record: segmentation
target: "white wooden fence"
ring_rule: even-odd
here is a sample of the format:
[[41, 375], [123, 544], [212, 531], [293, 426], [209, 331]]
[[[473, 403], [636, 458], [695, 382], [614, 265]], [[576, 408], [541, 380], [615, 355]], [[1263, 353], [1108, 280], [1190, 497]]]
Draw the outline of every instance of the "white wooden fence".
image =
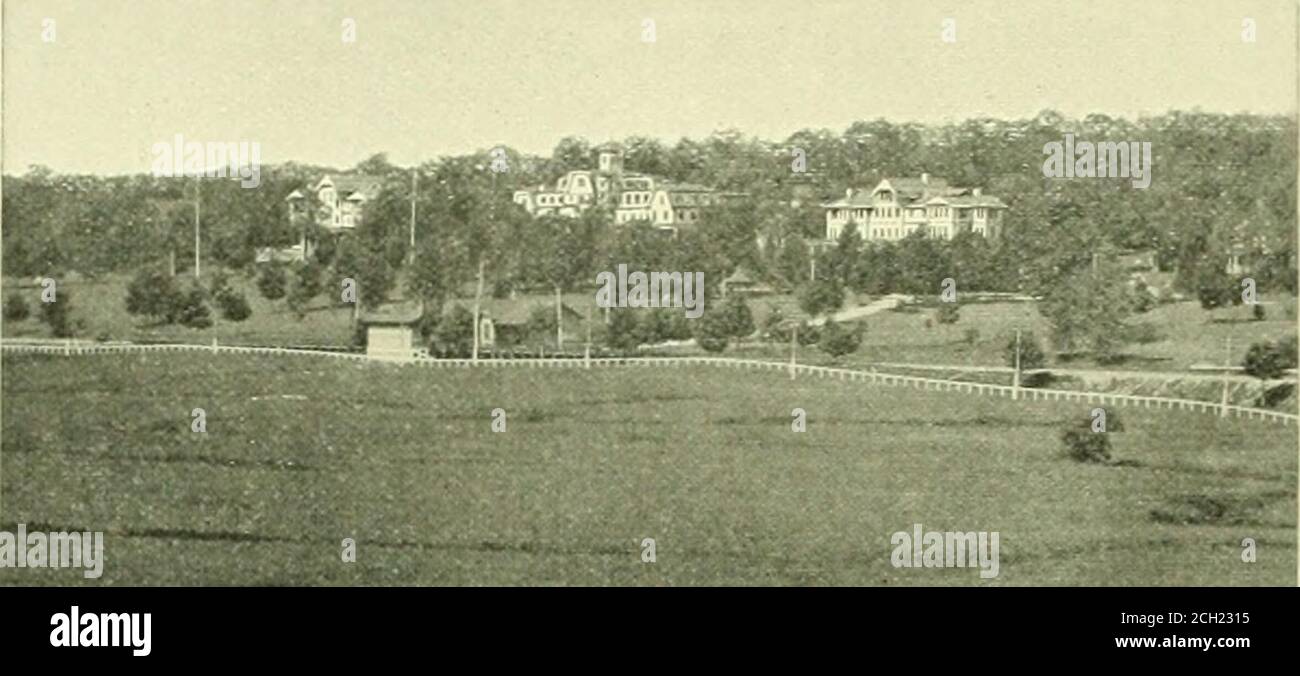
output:
[[967, 393], [1036, 401], [1068, 401], [1200, 412], [1273, 421], [1288, 425], [1300, 418], [1297, 414], [1196, 400], [1080, 391], [1029, 388], [898, 375], [830, 367], [745, 359], [699, 356], [675, 357], [601, 357], [490, 359], [445, 359], [416, 355], [408, 360], [377, 360], [362, 353], [263, 347], [183, 344], [130, 344], [67, 342], [62, 344], [42, 343], [17, 343], [5, 341], [0, 346], [4, 352], [36, 353], [68, 356], [131, 353], [179, 352], [209, 352], [215, 354], [245, 354], [319, 356], [355, 361], [398, 366], [430, 368], [491, 368], [514, 367], [545, 368], [581, 368], [623, 366], [636, 367], [676, 367], [705, 365], [726, 368], [764, 370], [853, 382], [910, 387], [915, 389]]

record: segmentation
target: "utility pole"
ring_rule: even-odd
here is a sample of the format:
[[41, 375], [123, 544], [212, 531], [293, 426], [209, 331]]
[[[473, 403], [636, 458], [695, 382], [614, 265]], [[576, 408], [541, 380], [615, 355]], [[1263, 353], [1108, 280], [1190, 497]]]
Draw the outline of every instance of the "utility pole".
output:
[[[484, 282], [485, 256], [487, 252], [480, 252], [478, 266], [477, 284], [474, 308], [474, 323], [472, 360], [477, 362], [481, 337], [480, 332], [481, 300]], [[496, 172], [492, 171], [492, 189], [489, 198], [489, 230], [495, 230], [495, 210]]]
[[1020, 386], [1021, 346], [1021, 332], [1017, 328], [1016, 333], [1015, 362], [1014, 367], [1012, 390], [1012, 396], [1013, 400], [1018, 399], [1018, 394]]
[[792, 331], [791, 347], [790, 368], [790, 376], [792, 380], [796, 378], [797, 368], [796, 356], [797, 344], [798, 324], [794, 324]]
[[586, 322], [586, 330], [587, 336], [584, 357], [584, 364], [586, 368], [590, 369], [591, 333], [591, 306], [587, 305]]
[[196, 279], [200, 278], [200, 213], [201, 187], [200, 178], [196, 176], [195, 181], [195, 191], [196, 193], [194, 207], [195, 220], [194, 275]]
[[415, 256], [415, 229], [416, 209], [417, 183], [418, 169], [413, 166], [411, 178], [411, 200], [410, 223], [409, 256], [409, 260], [410, 264], [414, 264]]
[[1231, 359], [1231, 335], [1225, 339], [1225, 365], [1223, 386], [1221, 402], [1221, 417], [1227, 417], [1229, 400], [1229, 379]]

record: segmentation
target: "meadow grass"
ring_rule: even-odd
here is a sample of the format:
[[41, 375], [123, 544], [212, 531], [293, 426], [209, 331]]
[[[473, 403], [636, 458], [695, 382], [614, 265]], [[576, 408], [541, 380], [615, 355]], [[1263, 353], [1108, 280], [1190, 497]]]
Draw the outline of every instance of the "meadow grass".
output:
[[[345, 362], [322, 358], [169, 353], [72, 358], [4, 354], [1, 527], [107, 530], [104, 577], [88, 582], [75, 570], [0, 570], [3, 584], [228, 585], [1292, 585], [1296, 584], [1296, 428], [1180, 411], [1118, 410], [1126, 431], [1111, 433], [1118, 466], [1084, 465], [1065, 458], [1058, 436], [1061, 419], [1087, 417], [1090, 405], [1023, 401], [716, 368], [444, 369]], [[918, 523], [928, 530], [999, 531], [1002, 569], [995, 580], [980, 580], [977, 569], [901, 569], [890, 566], [890, 535]], [[1242, 563], [1240, 542], [1248, 536], [1259, 544], [1258, 563]], [[793, 407], [808, 411], [808, 432], [790, 431]], [[191, 408], [206, 409], [207, 433], [191, 432]], [[640, 541], [656, 538], [657, 562], [642, 563]], [[355, 564], [339, 558], [344, 537], [358, 541]], [[491, 432], [493, 408], [506, 410], [506, 432]]]

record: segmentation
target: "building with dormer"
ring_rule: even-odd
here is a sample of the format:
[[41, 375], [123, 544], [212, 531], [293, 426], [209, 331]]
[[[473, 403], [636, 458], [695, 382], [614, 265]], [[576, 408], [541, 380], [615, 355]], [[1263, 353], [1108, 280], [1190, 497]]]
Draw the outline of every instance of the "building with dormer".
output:
[[826, 214], [826, 239], [837, 240], [844, 228], [850, 225], [856, 227], [863, 241], [896, 241], [919, 231], [934, 239], [952, 239], [963, 232], [972, 232], [993, 240], [1000, 235], [1003, 213], [1009, 207], [998, 198], [984, 194], [980, 188], [952, 187], [944, 180], [924, 173], [919, 177], [885, 178], [871, 191], [855, 191], [850, 188], [841, 199], [821, 205]]
[[553, 214], [574, 217], [594, 205], [601, 205], [612, 209], [614, 224], [621, 225], [639, 221], [648, 222], [660, 229], [675, 233], [682, 227], [697, 223], [708, 209], [743, 195], [720, 192], [704, 186], [676, 183], [652, 175], [623, 171], [623, 147], [615, 142], [596, 147], [597, 165], [594, 170], [571, 170], [560, 178], [553, 189], [543, 186], [515, 191], [512, 200], [534, 216]]

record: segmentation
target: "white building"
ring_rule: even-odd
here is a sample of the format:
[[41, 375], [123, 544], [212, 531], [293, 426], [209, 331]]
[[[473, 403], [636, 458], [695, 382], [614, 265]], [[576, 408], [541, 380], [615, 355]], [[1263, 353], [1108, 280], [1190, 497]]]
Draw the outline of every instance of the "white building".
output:
[[615, 224], [626, 224], [640, 220], [646, 221], [661, 229], [675, 233], [680, 226], [693, 224], [700, 220], [704, 211], [738, 195], [720, 192], [704, 186], [675, 183], [650, 175], [623, 171], [623, 149], [618, 143], [607, 143], [596, 148], [597, 168], [593, 170], [571, 170], [558, 180], [554, 190], [542, 185], [533, 190], [523, 189], [513, 192], [512, 200], [534, 216], [552, 214], [573, 217], [594, 205], [603, 205], [613, 209]]
[[950, 187], [944, 179], [930, 177], [923, 173], [920, 177], [886, 178], [870, 191], [846, 190], [844, 198], [821, 205], [826, 213], [826, 239], [837, 240], [845, 226], [853, 224], [864, 241], [899, 240], [919, 230], [931, 238], [950, 239], [963, 232], [973, 232], [991, 239], [999, 237], [1002, 221], [1002, 212], [1009, 207], [996, 197], [982, 194], [982, 189]]

